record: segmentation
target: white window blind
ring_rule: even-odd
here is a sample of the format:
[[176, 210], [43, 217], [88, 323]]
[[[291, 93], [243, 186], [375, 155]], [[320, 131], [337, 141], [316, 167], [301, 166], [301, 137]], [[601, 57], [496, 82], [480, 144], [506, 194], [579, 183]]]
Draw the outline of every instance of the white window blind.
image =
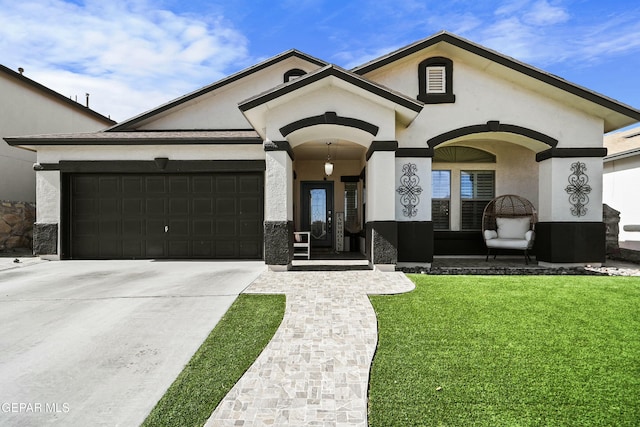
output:
[[446, 93], [446, 73], [445, 66], [428, 66], [426, 69], [426, 89], [427, 93]]
[[481, 229], [482, 223], [482, 216], [484, 208], [487, 204], [495, 195], [495, 171], [461, 171], [461, 226], [462, 230], [474, 230]]

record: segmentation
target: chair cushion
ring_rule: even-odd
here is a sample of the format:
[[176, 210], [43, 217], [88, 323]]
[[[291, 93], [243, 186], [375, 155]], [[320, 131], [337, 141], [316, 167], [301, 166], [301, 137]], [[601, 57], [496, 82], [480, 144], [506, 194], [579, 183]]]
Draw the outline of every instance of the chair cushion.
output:
[[526, 233], [530, 228], [531, 216], [524, 216], [526, 217], [506, 218], [502, 218], [500, 217], [496, 218], [497, 230], [498, 238], [505, 239], [524, 239]]
[[529, 242], [524, 239], [513, 239], [500, 238], [496, 239], [487, 240], [486, 244], [488, 248], [515, 249], [524, 250], [529, 248]]

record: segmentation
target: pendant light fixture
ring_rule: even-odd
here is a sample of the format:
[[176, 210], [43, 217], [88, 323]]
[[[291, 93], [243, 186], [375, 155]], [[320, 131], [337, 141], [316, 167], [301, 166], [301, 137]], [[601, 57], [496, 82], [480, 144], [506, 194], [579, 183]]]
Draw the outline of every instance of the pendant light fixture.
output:
[[333, 172], [334, 166], [332, 162], [331, 163], [330, 148], [331, 142], [327, 142], [327, 159], [324, 165], [324, 169], [326, 177], [327, 176], [331, 176]]

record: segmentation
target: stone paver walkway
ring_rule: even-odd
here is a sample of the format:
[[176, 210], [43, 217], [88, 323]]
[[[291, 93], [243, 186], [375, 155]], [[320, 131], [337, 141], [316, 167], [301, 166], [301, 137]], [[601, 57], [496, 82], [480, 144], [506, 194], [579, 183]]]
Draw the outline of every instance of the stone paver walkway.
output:
[[387, 273], [368, 271], [347, 271], [343, 272], [308, 272], [264, 273], [244, 292], [262, 294], [285, 293], [287, 300], [283, 322], [271, 341], [256, 361], [223, 400], [210, 417], [206, 426], [366, 426], [368, 381], [371, 362], [377, 345], [377, 320], [367, 295], [404, 293], [414, 289], [413, 283], [401, 273]]

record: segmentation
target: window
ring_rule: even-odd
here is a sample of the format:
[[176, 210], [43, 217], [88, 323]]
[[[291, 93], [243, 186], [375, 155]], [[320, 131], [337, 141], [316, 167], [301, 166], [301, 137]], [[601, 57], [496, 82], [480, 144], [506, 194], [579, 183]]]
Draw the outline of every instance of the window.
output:
[[345, 185], [344, 199], [345, 213], [345, 229], [351, 233], [360, 231], [360, 227], [358, 211], [358, 182], [346, 182]]
[[284, 75], [284, 83], [286, 83], [294, 80], [306, 74], [307, 73], [303, 70], [295, 68], [295, 69], [288, 70]]
[[482, 217], [484, 209], [488, 202], [494, 198], [495, 190], [495, 171], [461, 171], [460, 189], [461, 201], [461, 230], [480, 230], [482, 227]]
[[432, 219], [434, 230], [446, 230], [450, 229], [450, 192], [451, 187], [450, 185], [451, 171], [447, 170], [432, 170]]
[[455, 97], [453, 90], [453, 63], [450, 59], [442, 57], [432, 57], [421, 62], [418, 66], [418, 72], [419, 92], [417, 99], [423, 102], [431, 104], [444, 103], [455, 103]]

